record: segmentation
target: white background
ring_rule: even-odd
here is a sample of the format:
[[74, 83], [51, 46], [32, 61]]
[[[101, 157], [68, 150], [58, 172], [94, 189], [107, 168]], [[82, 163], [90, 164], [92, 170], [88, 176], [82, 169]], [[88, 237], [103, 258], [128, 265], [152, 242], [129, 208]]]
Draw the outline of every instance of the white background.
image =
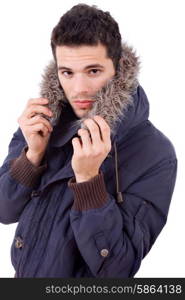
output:
[[[95, 4], [101, 9], [110, 11], [119, 24], [123, 40], [134, 47], [142, 62], [139, 80], [148, 96], [150, 104], [150, 120], [171, 140], [175, 147], [178, 159], [178, 174], [167, 223], [151, 250], [144, 260], [136, 277], [185, 277], [185, 261], [184, 257], [185, 251], [184, 233], [185, 227], [185, 213], [184, 178], [185, 160], [184, 155], [185, 149], [184, 118], [185, 99], [184, 92], [185, 49], [184, 34], [185, 23], [184, 18], [184, 1], [176, 0], [172, 1], [162, 0], [126, 0], [119, 1], [97, 0], [84, 2], [88, 4]], [[18, 126], [17, 120], [29, 98], [39, 97], [39, 85], [44, 67], [52, 58], [50, 46], [50, 35], [53, 28], [58, 22], [60, 17], [69, 9], [80, 1], [45, 0], [29, 1], [14, 0], [0, 1], [0, 87], [0, 164], [2, 164], [7, 154], [8, 146], [12, 136]], [[14, 273], [10, 258], [10, 248], [17, 224], [6, 225], [0, 224], [0, 277], [13, 277]]]

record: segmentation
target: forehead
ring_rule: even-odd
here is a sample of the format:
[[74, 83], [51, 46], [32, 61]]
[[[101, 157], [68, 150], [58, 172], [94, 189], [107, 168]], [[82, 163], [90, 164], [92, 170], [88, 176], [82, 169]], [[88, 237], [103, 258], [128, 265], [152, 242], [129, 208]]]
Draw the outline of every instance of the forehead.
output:
[[99, 44], [95, 46], [80, 46], [76, 47], [68, 46], [57, 46], [56, 48], [56, 52], [57, 64], [58, 66], [62, 64], [62, 65], [67, 67], [69, 68], [73, 68], [81, 66], [82, 68], [86, 66], [86, 65], [95, 64], [102, 64], [102, 65], [106, 64], [109, 59], [107, 56], [106, 46]]

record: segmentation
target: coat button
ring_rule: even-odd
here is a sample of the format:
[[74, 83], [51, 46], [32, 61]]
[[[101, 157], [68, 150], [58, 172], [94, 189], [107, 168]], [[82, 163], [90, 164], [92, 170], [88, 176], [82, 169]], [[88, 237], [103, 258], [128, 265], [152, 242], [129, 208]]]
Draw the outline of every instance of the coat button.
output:
[[101, 256], [106, 257], [108, 256], [109, 252], [107, 249], [102, 249], [100, 252]]
[[15, 240], [15, 247], [19, 249], [23, 247], [23, 243], [24, 244], [22, 239], [20, 237], [16, 237]]
[[31, 196], [32, 197], [36, 197], [40, 196], [40, 193], [42, 192], [38, 191], [32, 191]]

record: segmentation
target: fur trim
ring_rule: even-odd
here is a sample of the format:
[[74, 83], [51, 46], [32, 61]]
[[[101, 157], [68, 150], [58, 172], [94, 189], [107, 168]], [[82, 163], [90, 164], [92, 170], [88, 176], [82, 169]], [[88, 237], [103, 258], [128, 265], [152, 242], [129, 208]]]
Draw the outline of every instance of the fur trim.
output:
[[[117, 72], [113, 79], [109, 80], [107, 84], [93, 97], [97, 101], [93, 104], [93, 108], [87, 113], [85, 117], [75, 121], [75, 126], [77, 122], [80, 128], [85, 126], [82, 123], [85, 119], [93, 117], [94, 115], [98, 115], [102, 116], [109, 125], [111, 129], [111, 133], [114, 133], [115, 123], [123, 118], [129, 106], [133, 105], [133, 101], [132, 94], [136, 91], [138, 84], [137, 76], [139, 71], [139, 65], [140, 63], [134, 52], [132, 48], [128, 46], [125, 42], [122, 46], [122, 55]], [[58, 79], [56, 63], [52, 60], [47, 67], [46, 67], [40, 87], [41, 87], [40, 96], [49, 99], [48, 107], [52, 110], [54, 116], [50, 120], [54, 126], [56, 125], [62, 110], [63, 105], [68, 102], [65, 96], [64, 91], [60, 84]]]

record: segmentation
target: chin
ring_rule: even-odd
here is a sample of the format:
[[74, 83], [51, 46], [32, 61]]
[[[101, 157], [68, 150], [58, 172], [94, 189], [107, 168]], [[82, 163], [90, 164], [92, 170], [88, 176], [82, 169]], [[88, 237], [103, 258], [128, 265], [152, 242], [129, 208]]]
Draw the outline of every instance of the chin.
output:
[[90, 110], [88, 109], [89, 110], [85, 109], [82, 109], [78, 110], [74, 110], [74, 112], [78, 118], [82, 118], [86, 116]]

